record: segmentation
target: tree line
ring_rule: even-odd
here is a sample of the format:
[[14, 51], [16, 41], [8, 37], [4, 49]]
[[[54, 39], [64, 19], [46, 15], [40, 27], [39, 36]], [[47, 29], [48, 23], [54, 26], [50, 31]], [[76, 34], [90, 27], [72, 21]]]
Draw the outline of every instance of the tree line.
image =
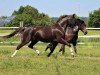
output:
[[47, 25], [52, 23], [52, 20], [51, 19], [47, 14], [43, 13], [39, 13], [39, 11], [35, 8], [28, 5], [24, 7], [22, 5], [17, 12], [16, 10], [12, 13], [13, 14], [11, 15], [16, 17], [10, 22], [4, 25], [5, 26], [19, 26], [19, 22], [22, 21], [24, 22], [24, 26], [29, 27], [29, 26], [38, 25]]
[[[20, 10], [15, 10], [12, 14], [12, 16], [16, 16], [15, 17], [13, 20], [3, 26], [8, 26], [8, 27], [12, 26], [16, 26], [14, 27], [19, 26], [19, 22], [22, 21], [24, 22], [24, 26], [29, 27], [29, 26], [40, 25], [44, 26], [45, 25], [49, 25], [53, 23], [53, 22], [57, 22], [55, 21], [59, 18], [58, 17], [54, 17], [50, 18], [47, 14], [43, 13], [39, 13], [39, 11], [35, 8], [28, 5], [26, 6], [22, 6], [18, 9]], [[100, 7], [99, 9], [92, 11], [94, 12], [89, 13], [89, 17], [78, 17], [81, 19], [85, 21], [85, 22], [88, 26], [89, 27], [100, 27]], [[3, 18], [5, 18], [4, 15]], [[2, 19], [1, 17], [0, 19]]]

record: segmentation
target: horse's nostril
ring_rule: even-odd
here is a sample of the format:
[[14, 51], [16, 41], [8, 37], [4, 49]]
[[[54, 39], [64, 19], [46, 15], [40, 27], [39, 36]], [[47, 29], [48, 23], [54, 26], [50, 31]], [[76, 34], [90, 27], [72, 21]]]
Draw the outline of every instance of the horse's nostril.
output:
[[85, 35], [89, 32], [85, 32], [84, 35]]

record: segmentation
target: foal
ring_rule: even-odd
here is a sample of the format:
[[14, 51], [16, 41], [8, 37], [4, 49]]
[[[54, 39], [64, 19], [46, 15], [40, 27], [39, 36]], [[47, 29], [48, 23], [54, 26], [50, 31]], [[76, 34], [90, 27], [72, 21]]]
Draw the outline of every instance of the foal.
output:
[[[17, 46], [16, 50], [12, 55], [11, 57], [14, 57], [18, 50], [25, 45], [30, 42], [32, 42], [27, 46], [32, 49], [34, 48], [37, 52], [39, 55], [39, 51], [35, 48], [34, 47], [35, 44], [39, 41], [50, 43], [52, 43], [54, 47], [52, 48], [50, 54], [49, 52], [48, 57], [51, 55], [55, 48], [58, 43], [64, 44], [70, 46], [68, 47], [72, 46], [67, 42], [64, 40], [65, 32], [66, 29], [68, 25], [71, 26], [69, 25], [74, 26], [75, 24], [74, 19], [74, 15], [68, 15], [62, 19], [59, 23], [56, 23], [50, 26], [36, 26], [25, 28], [20, 28], [12, 33], [6, 36], [3, 37], [8, 38], [9, 38], [13, 36], [19, 32], [21, 33], [21, 43]], [[74, 23], [71, 22], [72, 20], [73, 22]]]

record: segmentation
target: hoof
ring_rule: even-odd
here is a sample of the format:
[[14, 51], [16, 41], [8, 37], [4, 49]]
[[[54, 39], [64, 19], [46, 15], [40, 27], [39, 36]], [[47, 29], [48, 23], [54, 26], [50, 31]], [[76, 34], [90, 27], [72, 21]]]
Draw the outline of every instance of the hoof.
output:
[[47, 57], [50, 57], [50, 55], [47, 55]]
[[15, 56], [11, 55], [11, 59], [12, 58]]
[[71, 55], [72, 57], [76, 57], [76, 55]]
[[63, 50], [61, 49], [58, 51], [61, 52]]

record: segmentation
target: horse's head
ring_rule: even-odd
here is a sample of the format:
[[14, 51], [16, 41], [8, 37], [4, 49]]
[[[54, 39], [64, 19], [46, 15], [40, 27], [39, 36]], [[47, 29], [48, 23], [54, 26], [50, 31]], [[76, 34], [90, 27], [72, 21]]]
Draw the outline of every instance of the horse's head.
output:
[[86, 25], [84, 21], [80, 19], [76, 19], [76, 23], [78, 27], [78, 29], [82, 31], [84, 34], [85, 36], [87, 33]]
[[59, 18], [56, 23], [57, 23], [62, 27], [65, 29], [68, 27], [72, 27], [71, 28], [76, 26], [75, 18], [75, 14], [71, 15], [64, 15]]

